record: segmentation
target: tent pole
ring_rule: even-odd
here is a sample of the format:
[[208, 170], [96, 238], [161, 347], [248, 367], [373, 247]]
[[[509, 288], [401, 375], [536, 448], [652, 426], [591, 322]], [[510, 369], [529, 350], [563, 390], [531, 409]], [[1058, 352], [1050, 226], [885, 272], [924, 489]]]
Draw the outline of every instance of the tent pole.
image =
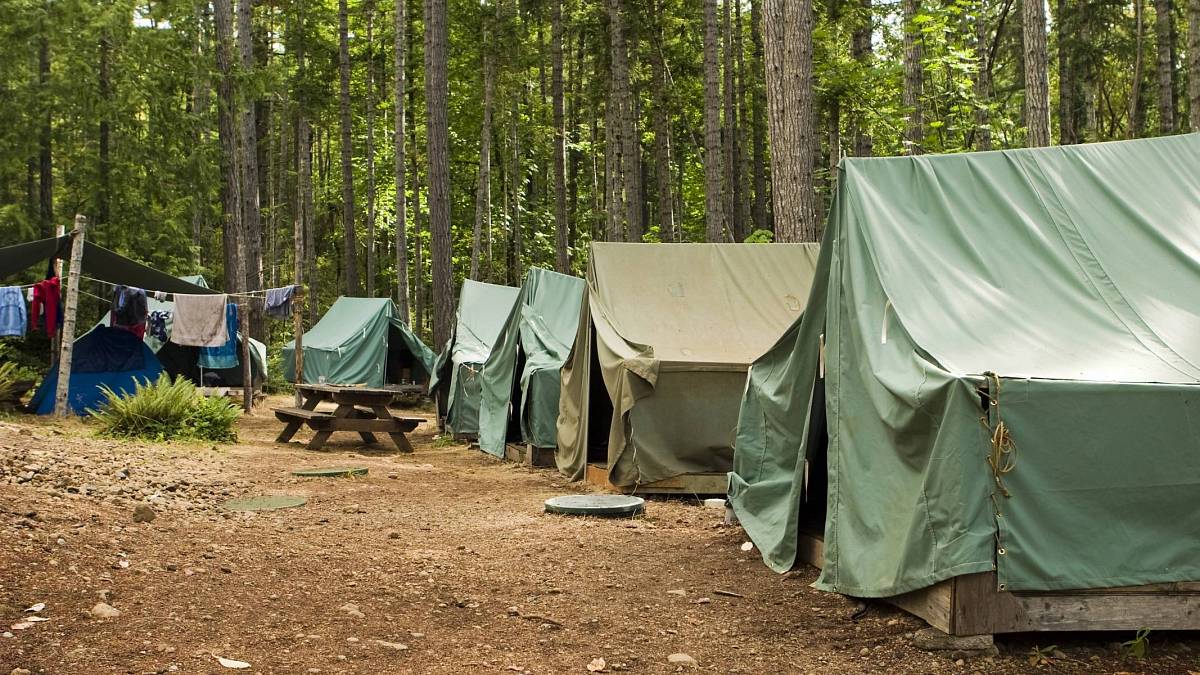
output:
[[[304, 293], [304, 287], [300, 283], [300, 267], [298, 264], [296, 277], [297, 287], [293, 301], [294, 343], [294, 383], [299, 384], [303, 382], [303, 333]], [[300, 391], [297, 387], [294, 391], [295, 406], [300, 407], [303, 403]]]
[[249, 315], [250, 299], [245, 297], [240, 303], [239, 318], [241, 337], [241, 355], [243, 386], [243, 408], [245, 413], [250, 413], [252, 408], [254, 391], [250, 355]]
[[64, 314], [59, 362], [59, 369], [55, 400], [55, 416], [64, 417], [69, 414], [68, 398], [76, 320], [79, 297], [79, 287], [87, 218], [77, 213], [74, 223], [71, 259], [69, 271], [66, 303]]

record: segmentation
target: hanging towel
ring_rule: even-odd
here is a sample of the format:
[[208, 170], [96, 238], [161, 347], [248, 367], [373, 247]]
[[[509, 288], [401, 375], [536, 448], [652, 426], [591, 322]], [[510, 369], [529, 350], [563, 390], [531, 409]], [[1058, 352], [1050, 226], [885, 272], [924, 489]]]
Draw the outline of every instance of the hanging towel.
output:
[[61, 320], [61, 294], [60, 279], [55, 276], [34, 284], [32, 291], [32, 300], [30, 310], [30, 330], [44, 328], [47, 335], [53, 336], [57, 333]]
[[175, 303], [171, 341], [183, 346], [221, 347], [228, 341], [229, 337], [225, 313], [227, 298], [225, 294], [201, 295], [174, 294]]
[[231, 303], [226, 305], [226, 329], [228, 337], [225, 343], [219, 347], [201, 348], [197, 363], [201, 368], [210, 369], [223, 369], [236, 367], [239, 363], [237, 352], [237, 342], [238, 308], [236, 304]]
[[147, 316], [147, 299], [145, 290], [140, 288], [118, 285], [114, 289], [112, 305], [112, 322], [114, 326], [131, 327], [144, 324]]
[[292, 301], [295, 295], [296, 285], [270, 289], [266, 291], [265, 308], [265, 314], [269, 317], [276, 319], [282, 320], [290, 318], [292, 313]]
[[19, 287], [0, 287], [0, 336], [22, 336], [26, 333], [27, 319], [27, 313], [24, 298]]

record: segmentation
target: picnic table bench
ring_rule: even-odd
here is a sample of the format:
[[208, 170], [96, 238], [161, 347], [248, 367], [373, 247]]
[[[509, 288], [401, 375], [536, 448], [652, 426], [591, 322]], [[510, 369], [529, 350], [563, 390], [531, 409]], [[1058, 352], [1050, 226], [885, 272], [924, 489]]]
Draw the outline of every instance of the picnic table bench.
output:
[[[356, 431], [365, 443], [377, 443], [376, 433], [386, 433], [401, 452], [412, 453], [413, 449], [405, 434], [413, 430], [426, 420], [420, 418], [394, 417], [387, 408], [396, 394], [395, 390], [328, 384], [297, 384], [296, 388], [303, 398], [302, 407], [273, 408], [276, 418], [286, 425], [275, 441], [282, 443], [289, 442], [298, 430], [306, 424], [316, 432], [307, 447], [313, 450], [319, 450], [335, 431]], [[332, 401], [336, 406], [335, 410], [328, 412], [315, 410], [322, 401]]]

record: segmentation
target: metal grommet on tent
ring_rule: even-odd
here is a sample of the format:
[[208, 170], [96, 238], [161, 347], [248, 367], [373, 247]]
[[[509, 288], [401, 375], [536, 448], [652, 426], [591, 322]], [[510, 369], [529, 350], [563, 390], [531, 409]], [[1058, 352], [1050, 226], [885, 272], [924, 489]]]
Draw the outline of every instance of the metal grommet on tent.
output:
[[545, 512], [569, 515], [585, 515], [607, 517], [635, 516], [644, 513], [645, 500], [639, 497], [624, 495], [566, 495], [552, 498], [545, 500]]
[[999, 555], [1004, 555], [1006, 554], [1006, 550], [1004, 547], [1000, 547], [997, 551]]

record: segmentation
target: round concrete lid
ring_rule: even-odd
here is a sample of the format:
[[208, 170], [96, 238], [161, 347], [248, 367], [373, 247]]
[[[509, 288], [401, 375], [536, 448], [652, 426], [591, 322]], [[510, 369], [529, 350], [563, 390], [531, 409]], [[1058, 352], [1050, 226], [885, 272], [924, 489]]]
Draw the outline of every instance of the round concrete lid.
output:
[[297, 470], [290, 473], [294, 476], [305, 477], [348, 477], [368, 475], [368, 468], [364, 467], [332, 467], [330, 468], [318, 468]]
[[545, 500], [545, 512], [569, 515], [614, 516], [631, 516], [643, 513], [645, 501], [639, 497], [624, 495], [565, 495]]
[[233, 511], [259, 511], [283, 509], [303, 506], [307, 501], [305, 497], [293, 495], [266, 495], [233, 499], [226, 501], [223, 505], [225, 509]]

